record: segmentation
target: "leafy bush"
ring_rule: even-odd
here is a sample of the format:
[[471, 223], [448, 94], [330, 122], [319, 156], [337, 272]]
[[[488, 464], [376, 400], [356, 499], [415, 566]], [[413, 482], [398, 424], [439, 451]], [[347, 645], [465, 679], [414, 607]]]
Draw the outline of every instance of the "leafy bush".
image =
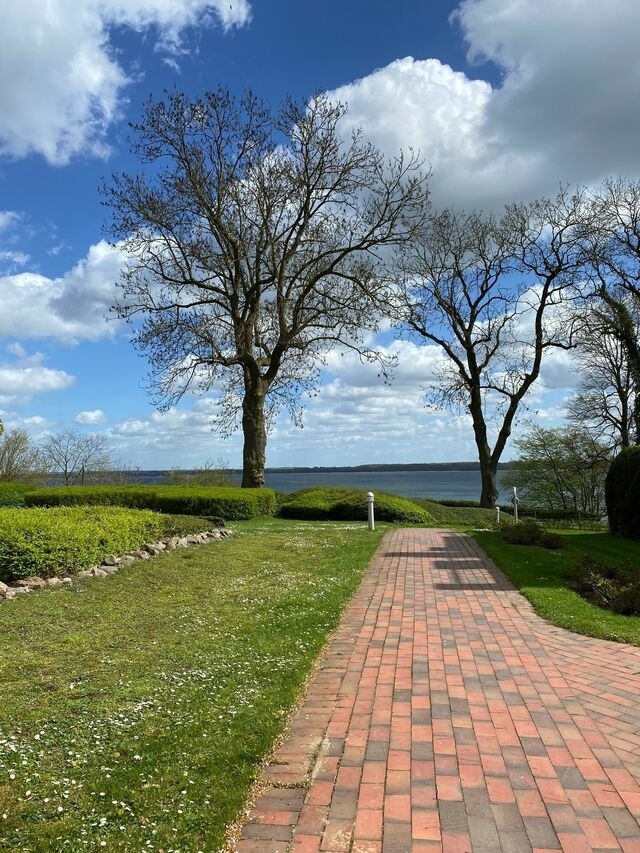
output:
[[607, 563], [585, 554], [577, 562], [570, 573], [570, 583], [581, 595], [594, 604], [622, 615], [640, 615], [640, 568], [636, 565], [627, 562]]
[[[282, 517], [306, 520], [367, 520], [366, 491], [358, 489], [338, 488], [325, 487], [304, 489], [284, 497], [279, 513]], [[426, 510], [407, 499], [384, 493], [375, 493], [375, 516], [377, 520], [409, 524], [428, 524], [432, 522], [432, 518]]]
[[275, 493], [269, 489], [241, 489], [233, 487], [206, 488], [169, 486], [130, 486], [118, 487], [99, 486], [43, 488], [25, 495], [25, 505], [30, 506], [98, 505], [111, 505], [150, 509], [165, 513], [207, 516], [228, 519], [247, 519], [262, 515], [272, 515], [275, 511]]
[[612, 462], [607, 475], [605, 485], [605, 494], [610, 530], [613, 534], [632, 539], [640, 539], [640, 447], [624, 448]]
[[0, 508], [0, 580], [6, 582], [34, 575], [45, 577], [59, 576], [79, 570], [88, 565], [98, 563], [108, 554], [122, 554], [164, 534], [167, 524], [161, 515], [147, 510], [135, 510], [112, 507], [62, 507], [53, 509]]
[[24, 506], [25, 500], [25, 495], [32, 490], [32, 487], [24, 484], [16, 483], [2, 482], [0, 485], [0, 507], [5, 506]]
[[564, 543], [563, 539], [558, 535], [547, 531], [533, 519], [525, 519], [519, 523], [500, 527], [501, 538], [507, 544], [538, 546], [553, 550], [557, 550], [563, 547]]

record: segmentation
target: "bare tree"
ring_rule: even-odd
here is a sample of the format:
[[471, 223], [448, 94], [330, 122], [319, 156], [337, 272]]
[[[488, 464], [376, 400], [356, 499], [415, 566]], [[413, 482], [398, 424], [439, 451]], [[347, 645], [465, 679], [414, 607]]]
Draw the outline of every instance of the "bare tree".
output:
[[44, 463], [40, 452], [27, 432], [19, 429], [14, 429], [4, 434], [0, 440], [0, 481], [33, 484], [41, 484], [46, 478]]
[[240, 412], [244, 437], [242, 486], [263, 487], [269, 415], [284, 404], [296, 418], [300, 393], [312, 387], [324, 354], [336, 341], [355, 349], [364, 357], [372, 357], [364, 342], [366, 331], [376, 329], [376, 320], [366, 293], [375, 289], [380, 250], [410, 241], [427, 208], [426, 179], [415, 156], [388, 161], [357, 132], [344, 140], [339, 129], [346, 108], [320, 95], [304, 106], [287, 100], [275, 114], [249, 92], [239, 101], [220, 89], [194, 101], [176, 92], [163, 101], [148, 103], [140, 124], [134, 126], [133, 150], [147, 167], [146, 174], [113, 176], [103, 195], [112, 212], [110, 235], [127, 254], [117, 311], [132, 322], [134, 341], [150, 360], [150, 385], [161, 407], [172, 405], [187, 391], [202, 393], [223, 382], [223, 408], [216, 427], [232, 429]]
[[104, 437], [96, 434], [83, 434], [74, 429], [67, 429], [59, 433], [50, 435], [42, 441], [40, 449], [47, 471], [61, 473], [64, 485], [85, 484], [90, 476], [94, 473], [111, 469], [110, 458]]
[[502, 216], [445, 211], [433, 217], [417, 239], [402, 250], [393, 275], [398, 286], [396, 316], [405, 332], [417, 339], [437, 344], [448, 360], [448, 365], [429, 395], [435, 405], [467, 409], [471, 417], [481, 472], [481, 506], [494, 507], [497, 498], [496, 471], [521, 403], [540, 374], [543, 356], [551, 349], [572, 347], [571, 326], [560, 317], [566, 286], [576, 283], [581, 261], [576, 227], [581, 218], [582, 196], [561, 192], [555, 199], [508, 207]]
[[624, 352], [633, 391], [633, 409], [632, 418], [636, 428], [632, 441], [640, 443], [640, 342], [638, 336], [637, 312], [640, 305], [640, 182], [619, 177], [606, 179], [589, 197], [590, 203], [585, 212], [583, 228], [583, 247], [587, 259], [586, 274], [591, 284], [590, 294], [603, 303], [606, 309], [601, 312], [607, 323], [606, 331], [619, 342]]
[[[607, 303], [603, 303], [598, 309], [590, 308], [584, 320], [582, 329], [577, 337], [575, 359], [580, 378], [577, 392], [567, 401], [566, 408], [568, 419], [577, 427], [587, 427], [597, 438], [607, 442], [610, 447], [623, 448], [637, 442], [640, 426], [635, 420], [635, 392], [626, 349], [616, 331], [617, 314], [612, 313]], [[621, 293], [620, 298], [633, 324], [636, 339], [640, 328], [640, 305], [634, 305], [634, 299]]]

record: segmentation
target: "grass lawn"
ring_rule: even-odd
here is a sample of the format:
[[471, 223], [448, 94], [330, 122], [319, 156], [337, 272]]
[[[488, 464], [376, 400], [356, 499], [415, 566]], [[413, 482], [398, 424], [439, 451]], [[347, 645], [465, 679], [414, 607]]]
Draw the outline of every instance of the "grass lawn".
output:
[[590, 636], [640, 645], [640, 617], [621, 616], [592, 605], [566, 586], [568, 571], [578, 558], [585, 553], [607, 560], [629, 560], [640, 566], [640, 543], [614, 537], [607, 533], [567, 530], [558, 532], [565, 540], [565, 548], [556, 552], [537, 547], [504, 544], [496, 533], [477, 531], [473, 534], [480, 545], [514, 584], [531, 602], [538, 614], [554, 624]]
[[126, 568], [116, 576], [23, 597], [0, 606], [0, 850], [37, 852], [92, 850], [217, 851], [223, 842], [225, 826], [237, 816], [252, 782], [330, 631], [334, 628], [385, 528], [370, 533], [362, 523], [309, 523], [264, 519], [231, 524], [237, 535], [222, 542], [181, 550]]

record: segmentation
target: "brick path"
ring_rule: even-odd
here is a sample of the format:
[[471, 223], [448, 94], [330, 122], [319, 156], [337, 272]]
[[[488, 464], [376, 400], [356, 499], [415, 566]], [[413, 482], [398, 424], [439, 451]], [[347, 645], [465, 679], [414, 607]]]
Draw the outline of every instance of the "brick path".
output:
[[264, 773], [265, 793], [258, 799], [237, 845], [238, 853], [402, 853], [428, 851], [491, 853], [610, 851], [640, 852], [640, 648], [583, 638], [543, 622], [469, 538], [449, 530], [398, 530], [386, 536], [313, 679], [304, 704], [292, 722], [287, 737]]

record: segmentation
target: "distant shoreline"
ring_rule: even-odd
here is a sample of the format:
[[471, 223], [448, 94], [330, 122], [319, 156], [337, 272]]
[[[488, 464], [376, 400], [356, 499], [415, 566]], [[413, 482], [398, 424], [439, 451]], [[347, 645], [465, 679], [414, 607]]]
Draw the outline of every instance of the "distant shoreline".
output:
[[[311, 473], [334, 472], [342, 473], [355, 472], [411, 471], [455, 471], [480, 471], [479, 462], [465, 462], [421, 463], [403, 463], [367, 464], [355, 466], [304, 466], [282, 467], [269, 467], [265, 468], [265, 473]], [[498, 470], [505, 470], [509, 468], [511, 463], [504, 462], [498, 464]]]

